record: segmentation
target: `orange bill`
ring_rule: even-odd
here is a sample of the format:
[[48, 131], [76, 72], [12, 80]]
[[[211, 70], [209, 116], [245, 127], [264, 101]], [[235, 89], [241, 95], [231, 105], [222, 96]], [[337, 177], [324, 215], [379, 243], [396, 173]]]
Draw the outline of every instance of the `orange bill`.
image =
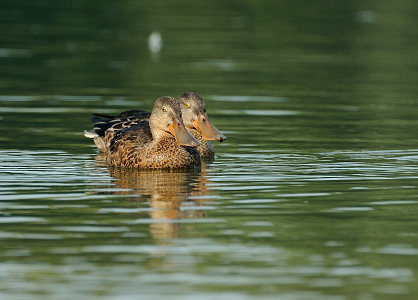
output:
[[200, 145], [200, 143], [188, 132], [183, 123], [183, 122], [175, 118], [173, 122], [168, 127], [171, 134], [175, 137], [176, 141], [179, 145], [192, 147], [196, 147]]
[[193, 124], [196, 129], [200, 131], [204, 139], [209, 140], [214, 140], [222, 142], [223, 141], [227, 139], [224, 135], [215, 128], [210, 122], [206, 113], [202, 114], [199, 114], [197, 120], [194, 121]]

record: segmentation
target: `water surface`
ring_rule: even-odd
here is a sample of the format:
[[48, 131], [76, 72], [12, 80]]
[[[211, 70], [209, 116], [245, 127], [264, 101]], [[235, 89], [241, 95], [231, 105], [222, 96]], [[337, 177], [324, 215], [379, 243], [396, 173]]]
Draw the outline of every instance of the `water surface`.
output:
[[[193, 6], [183, 0], [170, 4], [163, 1], [108, 1], [106, 6], [96, 1], [74, 1], [69, 4], [47, 1], [1, 3], [0, 10], [3, 31], [0, 37], [0, 127], [0, 297], [7, 299], [68, 299], [76, 297], [96, 299], [214, 299], [416, 299], [418, 295], [418, 220], [416, 216], [418, 205], [418, 133], [416, 7], [415, 1], [347, 1], [332, 3], [325, 1], [248, 1], [237, 3], [195, 1]], [[81, 132], [92, 127], [88, 118], [91, 112], [114, 113], [128, 109], [151, 109], [154, 100], [161, 95], [179, 96], [184, 91], [195, 91], [205, 99], [211, 120], [229, 139], [216, 145], [216, 160], [196, 171], [152, 171], [109, 168], [99, 159], [92, 143]], [[153, 30], [160, 32], [164, 43], [160, 53], [150, 53], [146, 41]]]

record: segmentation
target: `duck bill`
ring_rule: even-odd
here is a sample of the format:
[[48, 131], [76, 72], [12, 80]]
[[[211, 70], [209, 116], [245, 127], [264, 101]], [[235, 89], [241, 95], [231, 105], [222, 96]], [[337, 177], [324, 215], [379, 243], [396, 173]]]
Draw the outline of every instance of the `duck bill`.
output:
[[187, 130], [184, 125], [182, 121], [181, 121], [176, 118], [169, 126], [169, 132], [175, 137], [176, 141], [179, 145], [192, 147], [196, 147], [200, 145], [200, 144]]
[[210, 122], [206, 113], [204, 114], [199, 114], [197, 118], [193, 123], [194, 127], [199, 131], [201, 132], [202, 136], [205, 140], [214, 140], [222, 142], [227, 139], [224, 135], [215, 128]]

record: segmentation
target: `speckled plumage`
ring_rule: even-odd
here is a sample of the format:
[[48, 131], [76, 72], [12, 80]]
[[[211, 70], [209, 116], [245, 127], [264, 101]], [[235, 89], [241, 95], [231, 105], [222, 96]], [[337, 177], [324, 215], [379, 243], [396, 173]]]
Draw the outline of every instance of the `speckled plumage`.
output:
[[203, 161], [209, 162], [213, 161], [215, 156], [215, 150], [213, 146], [210, 141], [204, 139], [202, 135], [197, 129], [193, 128], [188, 128], [188, 130], [196, 139], [196, 140], [200, 142], [200, 145], [196, 147], [196, 148], [200, 154], [201, 157]]
[[[158, 169], [165, 168], [183, 168], [199, 166], [201, 162], [200, 155], [196, 148], [180, 146], [176, 142], [175, 138], [169, 134], [157, 140], [153, 140], [147, 132], [150, 126], [135, 126], [119, 136], [116, 141], [112, 141], [112, 145], [107, 157], [107, 163], [112, 166], [118, 166], [125, 167]], [[144, 121], [139, 124], [144, 124]]]
[[[196, 148], [199, 152], [202, 160], [207, 161], [212, 161], [215, 156], [215, 150], [211, 142], [205, 139], [200, 131], [195, 128], [194, 122], [199, 114], [206, 115], [206, 119], [207, 119], [205, 103], [201, 97], [194, 93], [188, 92], [182, 94], [179, 98], [180, 107], [182, 111], [183, 119], [184, 123], [188, 130], [201, 144]], [[98, 150], [104, 153], [108, 153], [111, 141], [113, 140], [115, 133], [115, 129], [129, 128], [135, 126], [142, 120], [149, 120], [150, 114], [149, 112], [137, 110], [130, 110], [119, 114], [118, 116], [113, 116], [97, 114], [96, 115], [104, 118], [93, 118], [95, 125], [95, 130], [104, 124], [110, 123], [113, 125], [107, 130], [103, 136], [95, 137], [94, 140]], [[219, 133], [219, 140], [222, 141], [226, 139], [223, 135]]]
[[[108, 165], [113, 166], [156, 169], [167, 168], [184, 168], [200, 166], [201, 162], [200, 154], [194, 147], [198, 145], [197, 141], [187, 132], [182, 121], [181, 112], [178, 101], [171, 97], [161, 97], [155, 102], [152, 114], [148, 121], [140, 119], [146, 118], [149, 113], [138, 111], [123, 112], [117, 118], [108, 120], [102, 119], [96, 119], [94, 133], [90, 132], [84, 133], [88, 137], [94, 137], [96, 144], [99, 150], [106, 153]], [[175, 126], [177, 126], [183, 135], [182, 142], [190, 146], [183, 146], [179, 145], [178, 136]], [[98, 115], [101, 117], [107, 118], [112, 116]], [[172, 135], [176, 133], [176, 137]], [[99, 144], [95, 140], [99, 140]]]
[[116, 116], [107, 115], [103, 114], [96, 114], [90, 119], [94, 122], [94, 127], [92, 132], [90, 132], [91, 134], [95, 133], [93, 139], [99, 151], [103, 153], [103, 154], [107, 154], [110, 148], [112, 140], [114, 139], [116, 132], [123, 131], [135, 126], [139, 123], [144, 120], [149, 120], [151, 113], [145, 111], [135, 110], [131, 110], [129, 111], [125, 111]]

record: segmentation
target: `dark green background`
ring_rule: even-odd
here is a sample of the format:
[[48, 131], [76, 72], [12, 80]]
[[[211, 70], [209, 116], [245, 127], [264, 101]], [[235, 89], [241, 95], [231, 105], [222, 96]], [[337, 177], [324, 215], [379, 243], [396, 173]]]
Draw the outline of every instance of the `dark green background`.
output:
[[[148, 299], [171, 297], [177, 299], [351, 299], [417, 299], [417, 263], [418, 73], [417, 0], [345, 1], [252, 1], [1, 1], [0, 8], [0, 296], [8, 299], [47, 298]], [[178, 173], [111, 170], [97, 162], [91, 141], [83, 137], [82, 130], [91, 128], [89, 117], [92, 112], [115, 113], [128, 109], [151, 109], [155, 99], [164, 95], [178, 96], [185, 91], [195, 91], [205, 99], [211, 120], [228, 138], [228, 142], [215, 144], [217, 155], [215, 162], [194, 173]], [[151, 55], [146, 41], [152, 31], [160, 32], [164, 43], [160, 53]]]

